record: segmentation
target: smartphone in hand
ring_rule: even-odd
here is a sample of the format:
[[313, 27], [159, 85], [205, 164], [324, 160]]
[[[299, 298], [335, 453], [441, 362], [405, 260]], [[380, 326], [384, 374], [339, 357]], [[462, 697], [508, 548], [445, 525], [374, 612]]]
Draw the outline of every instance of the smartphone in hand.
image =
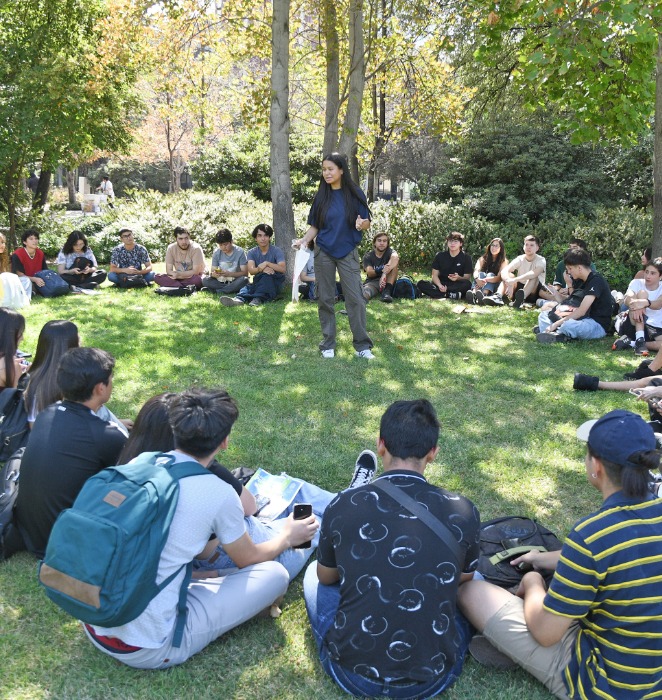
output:
[[[295, 520], [299, 520], [307, 518], [312, 515], [312, 505], [308, 503], [299, 503], [294, 505], [293, 510], [293, 517]], [[295, 546], [294, 548], [301, 549], [309, 548], [312, 545], [310, 540]]]

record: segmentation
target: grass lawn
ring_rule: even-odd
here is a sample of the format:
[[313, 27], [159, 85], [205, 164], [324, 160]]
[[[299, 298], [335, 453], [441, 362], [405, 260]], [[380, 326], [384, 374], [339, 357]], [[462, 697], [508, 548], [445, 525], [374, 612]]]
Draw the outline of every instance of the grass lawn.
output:
[[[98, 297], [78, 295], [34, 302], [25, 312], [28, 328], [21, 348], [33, 353], [40, 328], [47, 319], [70, 319], [78, 325], [83, 343], [108, 349], [117, 359], [111, 408], [119, 417], [134, 417], [145, 399], [167, 389], [176, 392], [192, 385], [224, 385], [239, 403], [240, 416], [222, 460], [229, 468], [244, 465], [291, 473], [333, 491], [347, 486], [358, 451], [375, 445], [381, 413], [392, 400], [426, 397], [436, 406], [442, 426], [439, 457], [426, 473], [429, 480], [472, 498], [485, 519], [507, 514], [527, 514], [563, 536], [578, 518], [599, 507], [600, 496], [585, 480], [582, 446], [574, 436], [579, 423], [621, 406], [645, 414], [645, 405], [627, 394], [610, 392], [573, 393], [573, 372], [581, 371], [616, 379], [638, 363], [631, 352], [610, 353], [611, 339], [565, 345], [539, 345], [531, 332], [537, 314], [503, 308], [487, 309], [485, 313], [453, 313], [454, 303], [424, 299], [387, 305], [374, 301], [368, 306], [368, 325], [378, 359], [370, 362], [354, 358], [346, 316], [338, 315], [338, 346], [335, 360], [321, 360], [318, 349], [320, 334], [315, 305], [279, 302], [258, 308], [223, 308], [215, 297], [201, 293], [188, 298], [162, 298], [147, 290], [120, 290], [104, 287]], [[161, 672], [134, 671], [93, 650], [77, 623], [53, 606], [37, 586], [34, 560], [23, 553], [0, 567], [0, 699], [47, 698], [242, 698], [346, 698], [320, 670], [307, 622], [299, 577], [290, 587], [280, 619], [251, 622], [220, 639], [181, 667]], [[459, 682], [445, 696], [451, 699], [486, 698], [535, 700], [552, 697], [524, 673], [486, 670], [469, 659]]]

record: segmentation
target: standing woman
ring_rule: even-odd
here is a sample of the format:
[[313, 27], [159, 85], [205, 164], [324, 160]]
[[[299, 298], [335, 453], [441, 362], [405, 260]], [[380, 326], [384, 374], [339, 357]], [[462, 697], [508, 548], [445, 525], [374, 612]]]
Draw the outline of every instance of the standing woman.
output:
[[351, 178], [345, 157], [336, 152], [324, 157], [322, 167], [322, 178], [307, 220], [309, 228], [304, 237], [294, 243], [294, 248], [305, 249], [311, 240], [315, 240], [314, 265], [318, 294], [318, 311], [323, 338], [319, 347], [324, 358], [335, 357], [336, 335], [336, 321], [334, 307], [336, 292], [336, 270], [340, 277], [356, 356], [366, 359], [374, 359], [371, 349], [373, 345], [366, 328], [366, 306], [362, 293], [361, 269], [357, 248], [362, 239], [362, 233], [370, 228], [370, 216], [365, 195]]

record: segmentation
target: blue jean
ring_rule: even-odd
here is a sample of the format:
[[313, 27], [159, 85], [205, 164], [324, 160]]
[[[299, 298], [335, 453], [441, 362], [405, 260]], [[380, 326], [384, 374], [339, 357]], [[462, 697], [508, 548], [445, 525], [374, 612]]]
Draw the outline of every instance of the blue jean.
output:
[[[118, 273], [113, 272], [109, 272], [107, 279], [114, 284], [118, 284], [119, 279]], [[145, 280], [148, 284], [154, 280], [155, 274], [154, 272], [150, 272], [143, 276]]]
[[[605, 329], [598, 323], [594, 320], [588, 317], [578, 319], [574, 319], [566, 320], [557, 330], [557, 332], [573, 339], [584, 340], [600, 339], [606, 335]], [[541, 332], [545, 332], [552, 323], [549, 318], [549, 310], [544, 310], [539, 313], [538, 325]]]
[[[313, 508], [313, 513], [321, 521], [326, 507], [336, 495], [304, 481], [290, 506], [274, 520], [270, 522], [264, 522], [253, 516], [245, 517], [246, 530], [254, 543], [259, 544], [273, 539], [283, 527], [284, 520], [292, 511], [295, 503], [310, 503]], [[309, 548], [303, 549], [290, 548], [281, 553], [275, 560], [287, 569], [291, 581], [299, 574], [317, 546], [319, 539], [319, 530]], [[236, 568], [236, 564], [225, 551], [220, 544], [209, 559], [194, 559], [194, 570], [223, 570]]]
[[264, 302], [271, 301], [277, 297], [284, 285], [285, 275], [278, 273], [271, 274], [261, 273], [253, 276], [253, 282], [246, 285], [237, 293], [237, 297], [242, 298], [244, 301], [255, 298], [261, 299]]
[[[482, 288], [482, 290], [486, 290], [492, 293], [496, 293], [498, 288], [499, 284], [495, 282], [487, 282]], [[496, 276], [492, 273], [479, 272], [478, 277], [480, 279], [490, 279]], [[474, 289], [476, 286], [474, 284]]]
[[412, 682], [406, 686], [401, 679], [395, 685], [391, 684], [398, 679], [374, 681], [346, 669], [329, 658], [324, 641], [327, 633], [334, 621], [340, 600], [340, 584], [324, 585], [319, 583], [316, 568], [318, 563], [314, 562], [308, 566], [304, 578], [304, 598], [309, 619], [318, 649], [321, 663], [324, 670], [343, 691], [358, 697], [386, 697], [407, 700], [415, 700], [433, 697], [440, 694], [456, 681], [462, 670], [464, 658], [472, 634], [470, 626], [465, 617], [457, 610], [455, 619], [456, 627], [462, 639], [455, 664], [449, 673], [432, 681]]

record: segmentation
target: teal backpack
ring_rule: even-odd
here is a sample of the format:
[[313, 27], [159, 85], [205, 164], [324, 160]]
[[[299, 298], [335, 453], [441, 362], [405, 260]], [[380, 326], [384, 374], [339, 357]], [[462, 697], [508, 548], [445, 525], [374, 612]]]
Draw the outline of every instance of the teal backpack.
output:
[[51, 532], [43, 561], [39, 564], [39, 580], [51, 600], [72, 616], [86, 623], [103, 627], [117, 627], [136, 619], [145, 609], [151, 600], [186, 567], [186, 573], [180, 591], [177, 622], [173, 646], [180, 646], [185, 624], [187, 588], [191, 578], [191, 563], [184, 565], [157, 586], [156, 579], [158, 566], [178, 500], [180, 478], [197, 475], [214, 475], [194, 461], [173, 464], [175, 458], [156, 452], [144, 453], [127, 465], [107, 468], [90, 478], [84, 485], [71, 508], [63, 511], [58, 517]]

